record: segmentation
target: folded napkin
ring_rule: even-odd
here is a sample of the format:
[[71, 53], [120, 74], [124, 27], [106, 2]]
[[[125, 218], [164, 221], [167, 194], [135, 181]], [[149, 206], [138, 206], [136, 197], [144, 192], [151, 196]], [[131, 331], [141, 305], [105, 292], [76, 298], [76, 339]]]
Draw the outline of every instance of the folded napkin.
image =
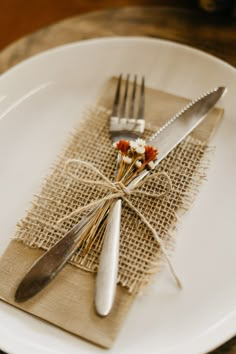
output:
[[[15, 236], [0, 259], [0, 298], [8, 303], [77, 335], [104, 347], [110, 347], [114, 341], [121, 326], [138, 291], [146, 285], [160, 268], [163, 262], [161, 250], [151, 233], [135, 213], [125, 204], [122, 213], [122, 220], [119, 274], [115, 304], [109, 316], [102, 318], [96, 314], [94, 308], [95, 276], [101, 248], [101, 239], [91, 249], [85, 258], [80, 250], [75, 255], [52, 283], [33, 298], [24, 303], [14, 303], [14, 294], [18, 284], [34, 261], [62, 237], [64, 233], [80, 219], [82, 215], [76, 215], [57, 226], [57, 221], [77, 208], [103, 196], [105, 192], [93, 186], [82, 185], [65, 173], [65, 163], [69, 159], [78, 157], [93, 163], [103, 173], [112, 180], [116, 157], [110, 141], [108, 127], [109, 111], [112, 105], [116, 83], [116, 78], [107, 82], [96, 104], [85, 112], [81, 123], [69, 138], [67, 145], [59, 155], [51, 173], [44, 182], [40, 193], [33, 202], [27, 214], [18, 224]], [[201, 125], [187, 138], [160, 164], [159, 169], [168, 173], [173, 185], [171, 193], [160, 199], [132, 196], [132, 202], [143, 214], [157, 231], [168, 249], [172, 249], [175, 241], [175, 231], [179, 213], [189, 208], [207, 168], [208, 142], [217, 128], [223, 115], [223, 110], [215, 108]], [[146, 108], [145, 115], [147, 123], [146, 136], [152, 133], [188, 102], [187, 99], [154, 89], [146, 88]], [[161, 180], [148, 182], [145, 188], [149, 191], [156, 189], [165, 190], [167, 181]], [[72, 172], [83, 178], [90, 178], [90, 170], [74, 168]]]

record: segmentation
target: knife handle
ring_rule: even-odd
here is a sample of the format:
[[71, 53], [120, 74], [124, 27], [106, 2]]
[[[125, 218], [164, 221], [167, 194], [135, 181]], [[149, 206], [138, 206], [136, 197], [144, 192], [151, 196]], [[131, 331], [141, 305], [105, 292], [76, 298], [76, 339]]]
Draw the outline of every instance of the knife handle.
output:
[[107, 223], [104, 235], [102, 250], [100, 257], [96, 280], [95, 306], [97, 313], [101, 316], [107, 316], [111, 310], [114, 300], [115, 296], [118, 272], [119, 254], [120, 227], [121, 213], [122, 199], [114, 201], [111, 207], [107, 219]]
[[31, 267], [17, 288], [15, 295], [15, 301], [22, 302], [27, 300], [35, 295], [50, 283], [63, 268], [78, 248], [84, 235], [88, 233], [94, 226], [94, 221], [96, 218], [98, 210], [104, 205], [100, 205], [94, 209], [76, 225], [59, 241], [50, 249], [41, 256]]

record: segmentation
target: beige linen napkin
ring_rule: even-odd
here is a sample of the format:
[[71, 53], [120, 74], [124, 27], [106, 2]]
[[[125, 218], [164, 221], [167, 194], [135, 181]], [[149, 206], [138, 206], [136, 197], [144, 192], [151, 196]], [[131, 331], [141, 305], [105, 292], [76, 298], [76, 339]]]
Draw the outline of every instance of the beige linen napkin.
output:
[[[154, 240], [144, 238], [141, 244], [137, 244], [137, 257], [133, 260], [129, 253], [130, 245], [125, 243], [125, 238], [122, 238], [119, 282], [114, 306], [110, 315], [104, 318], [97, 316], [94, 309], [95, 272], [98, 260], [99, 254], [96, 248], [91, 255], [91, 259], [84, 263], [79, 252], [74, 258], [72, 264], [68, 264], [51, 284], [35, 297], [24, 303], [19, 304], [14, 302], [14, 294], [18, 284], [29, 268], [40, 255], [51, 245], [50, 240], [54, 237], [48, 234], [46, 226], [42, 235], [38, 235], [38, 222], [34, 225], [32, 216], [34, 211], [34, 205], [24, 219], [20, 222], [15, 236], [17, 240], [12, 240], [0, 260], [0, 298], [4, 301], [27, 312], [47, 321], [61, 328], [104, 347], [110, 347], [114, 341], [121, 326], [135, 297], [136, 292], [143, 286], [150, 281], [153, 272], [159, 270], [160, 259], [154, 254], [160, 251]], [[180, 147], [177, 147], [170, 158], [162, 163], [162, 169], [172, 166], [175, 160], [184, 155], [184, 163], [185, 179], [180, 178], [180, 169], [170, 172], [176, 187], [174, 198], [159, 202], [155, 205], [153, 217], [155, 223], [165, 207], [168, 213], [189, 207], [189, 202], [196, 193], [194, 182], [195, 175], [201, 178], [204, 158], [207, 150], [206, 145], [219, 125], [223, 113], [223, 109], [214, 109], [207, 118]], [[148, 129], [153, 130], [165, 123], [169, 118], [187, 103], [187, 99], [164, 92], [147, 88], [146, 93], [146, 117]], [[96, 106], [85, 115], [85, 120], [98, 117], [94, 124], [104, 124], [103, 119], [109, 117], [99, 107], [111, 108], [114, 95], [116, 80], [114, 79], [107, 82], [98, 101]], [[172, 244], [176, 222], [176, 218], [172, 217], [169, 223], [165, 221], [165, 225], [154, 224], [162, 231], [167, 245]], [[74, 157], [75, 136], [82, 139], [79, 126], [62, 154], [64, 159]], [[142, 256], [146, 257], [146, 252], [150, 252], [150, 264], [156, 260], [156, 267], [144, 269]], [[48, 181], [42, 190], [41, 194], [45, 199], [45, 189], [50, 181], [58, 173], [57, 169], [55, 173], [48, 177]], [[137, 216], [129, 214], [131, 223], [125, 225], [131, 229], [136, 222]], [[145, 235], [145, 228], [140, 228], [141, 235]], [[56, 208], [55, 204], [46, 204], [52, 208]], [[167, 225], [170, 230], [165, 234], [169, 237], [164, 235]], [[192, 161], [195, 153], [198, 161]], [[187, 172], [190, 165], [191, 165], [191, 172]], [[64, 214], [67, 209], [60, 209]], [[147, 240], [152, 245], [146, 246]], [[42, 222], [46, 223], [41, 214]], [[91, 125], [91, 135], [94, 127]], [[37, 208], [42, 207], [38, 202]], [[63, 234], [58, 234], [59, 239]], [[72, 225], [67, 224], [65, 228]]]

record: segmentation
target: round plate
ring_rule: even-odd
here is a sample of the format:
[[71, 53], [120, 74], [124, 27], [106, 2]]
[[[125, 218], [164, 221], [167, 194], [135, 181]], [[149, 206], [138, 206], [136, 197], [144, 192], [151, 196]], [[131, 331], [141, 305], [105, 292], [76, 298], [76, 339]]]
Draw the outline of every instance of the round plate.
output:
[[[195, 98], [215, 86], [224, 85], [228, 87], [228, 93], [220, 103], [225, 109], [225, 116], [213, 143], [217, 147], [208, 174], [208, 181], [204, 183], [191, 210], [186, 216], [183, 223], [176, 236], [178, 240], [174, 261], [177, 270], [184, 284], [184, 288], [181, 292], [176, 289], [167, 272], [163, 272], [156, 282], [142, 296], [138, 297], [110, 353], [164, 353], [175, 354], [204, 353], [216, 347], [235, 334], [236, 322], [235, 304], [236, 294], [236, 259], [235, 255], [236, 243], [235, 233], [236, 175], [235, 153], [236, 149], [236, 102], [235, 98], [236, 82], [236, 72], [233, 67], [214, 57], [189, 47], [166, 41], [144, 38], [126, 37], [85, 41], [57, 48], [34, 57], [18, 65], [0, 77], [0, 159], [1, 163], [0, 182], [0, 227], [1, 231], [0, 246], [0, 254], [4, 251], [13, 233], [16, 222], [23, 214], [34, 194], [39, 188], [45, 175], [72, 128], [79, 121], [83, 108], [95, 100], [105, 81], [113, 75], [121, 73], [135, 73], [145, 75], [147, 85], [190, 98]], [[100, 353], [105, 351], [80, 339], [1, 302], [0, 344], [3, 349], [11, 353]]]

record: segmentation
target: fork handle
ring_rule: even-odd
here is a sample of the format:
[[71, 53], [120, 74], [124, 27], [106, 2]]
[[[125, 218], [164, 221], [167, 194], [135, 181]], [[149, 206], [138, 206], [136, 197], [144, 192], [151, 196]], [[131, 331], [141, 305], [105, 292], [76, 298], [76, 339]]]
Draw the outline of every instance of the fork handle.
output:
[[107, 225], [104, 234], [104, 238], [102, 250], [100, 257], [96, 280], [95, 305], [97, 313], [101, 316], [107, 316], [111, 310], [114, 301], [116, 289], [117, 278], [118, 274], [119, 252], [120, 228], [121, 212], [122, 200], [120, 199], [115, 201], [114, 201], [110, 209], [107, 219]]
[[[97, 313], [101, 316], [107, 316], [110, 312], [112, 308], [114, 301], [116, 290], [117, 279], [118, 273], [119, 253], [120, 231], [121, 215], [122, 199], [115, 200], [110, 207], [109, 213], [107, 217], [107, 223], [106, 228], [104, 232], [104, 239], [101, 253], [99, 263], [96, 280], [95, 302], [95, 306]], [[142, 171], [127, 187], [128, 190], [132, 190], [136, 185], [146, 177], [149, 172], [147, 171]]]

